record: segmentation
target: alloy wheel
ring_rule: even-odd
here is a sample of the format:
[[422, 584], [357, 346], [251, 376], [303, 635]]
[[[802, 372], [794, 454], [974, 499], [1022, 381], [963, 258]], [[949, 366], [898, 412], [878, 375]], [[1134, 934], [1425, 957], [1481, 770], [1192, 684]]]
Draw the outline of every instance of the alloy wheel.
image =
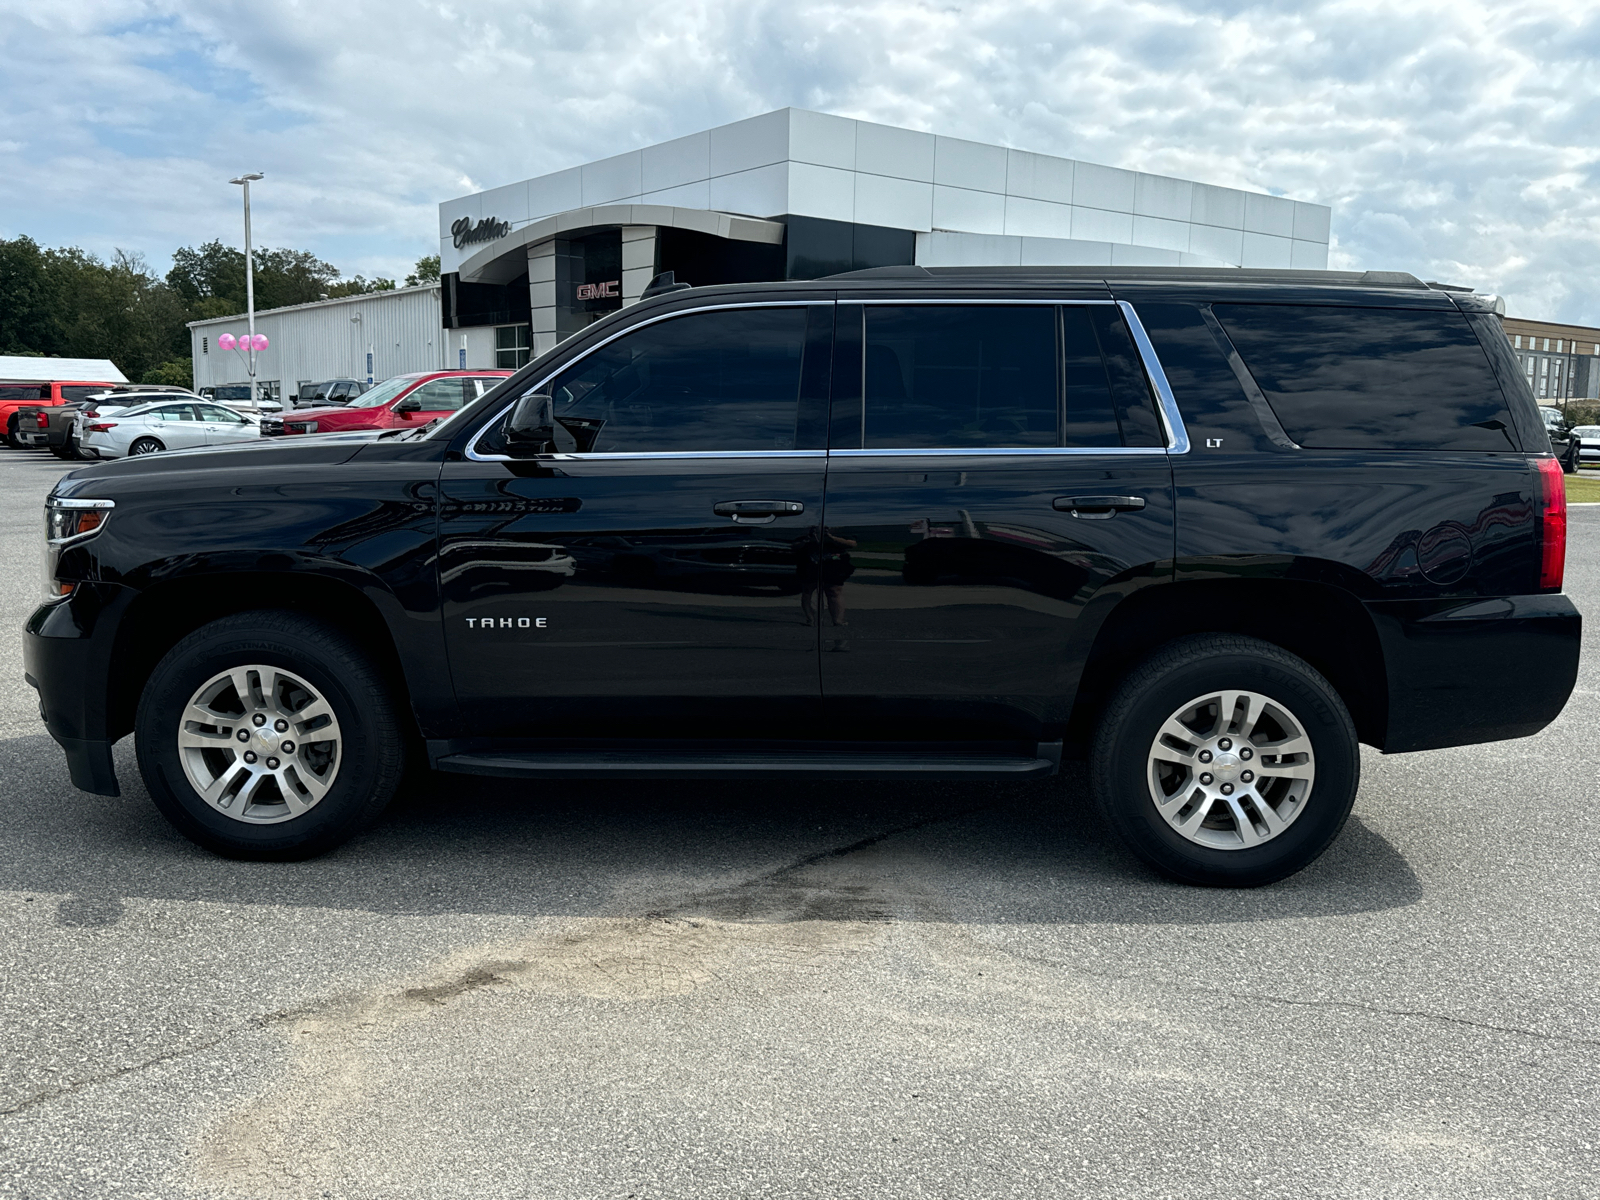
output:
[[338, 775], [342, 745], [339, 723], [329, 703], [303, 678], [278, 666], [242, 665], [214, 675], [196, 690], [181, 713], [177, 735], [179, 756], [189, 782], [203, 801], [218, 813], [248, 824], [272, 824], [300, 817], [325, 797]]
[[1166, 824], [1189, 841], [1215, 849], [1232, 850], [1252, 848], [1280, 836], [1305, 810], [1315, 779], [1314, 753], [1304, 725], [1283, 705], [1257, 692], [1223, 689], [1197, 697], [1170, 714], [1154, 738], [1147, 758], [1150, 795]]

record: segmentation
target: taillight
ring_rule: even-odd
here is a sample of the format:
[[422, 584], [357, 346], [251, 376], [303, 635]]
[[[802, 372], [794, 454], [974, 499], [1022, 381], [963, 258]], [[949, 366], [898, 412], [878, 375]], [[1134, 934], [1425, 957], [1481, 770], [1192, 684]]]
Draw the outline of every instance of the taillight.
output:
[[1540, 458], [1535, 461], [1540, 480], [1540, 586], [1541, 590], [1560, 591], [1563, 585], [1565, 556], [1567, 537], [1567, 504], [1564, 475], [1559, 461], [1554, 458]]
[[47, 414], [42, 411], [36, 414], [36, 423], [38, 428], [43, 429], [48, 429], [49, 422]]
[[106, 422], [91, 424], [85, 426], [86, 431], [97, 432], [105, 432], [115, 427], [117, 423], [113, 422]]

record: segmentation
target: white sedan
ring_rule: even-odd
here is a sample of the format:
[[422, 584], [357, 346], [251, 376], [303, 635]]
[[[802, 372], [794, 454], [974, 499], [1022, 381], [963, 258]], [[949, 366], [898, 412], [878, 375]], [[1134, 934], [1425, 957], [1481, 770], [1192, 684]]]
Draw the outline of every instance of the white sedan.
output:
[[1575, 427], [1572, 431], [1572, 436], [1580, 440], [1580, 462], [1585, 463], [1600, 463], [1600, 426], [1588, 425]]
[[196, 401], [158, 403], [132, 407], [85, 421], [81, 429], [78, 448], [86, 457], [106, 459], [253, 440], [259, 437], [259, 422], [219, 404]]

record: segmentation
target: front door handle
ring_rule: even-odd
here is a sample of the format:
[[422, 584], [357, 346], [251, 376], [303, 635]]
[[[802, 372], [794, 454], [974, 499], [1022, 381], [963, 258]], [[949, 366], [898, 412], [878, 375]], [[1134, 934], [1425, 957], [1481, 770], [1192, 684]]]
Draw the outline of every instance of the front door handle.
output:
[[740, 524], [767, 524], [773, 522], [780, 515], [796, 515], [804, 512], [805, 507], [802, 502], [782, 500], [740, 500], [715, 503], [712, 509], [716, 515], [728, 517]]
[[1110, 519], [1119, 512], [1142, 510], [1146, 505], [1144, 498], [1136, 496], [1079, 496], [1075, 497], [1058, 497], [1053, 500], [1053, 509], [1067, 512], [1074, 518], [1094, 520]]

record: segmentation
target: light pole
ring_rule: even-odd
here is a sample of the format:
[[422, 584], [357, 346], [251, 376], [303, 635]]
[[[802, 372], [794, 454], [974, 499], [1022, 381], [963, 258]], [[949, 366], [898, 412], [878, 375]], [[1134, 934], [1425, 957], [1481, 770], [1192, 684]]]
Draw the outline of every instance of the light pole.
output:
[[255, 406], [257, 402], [255, 387], [256, 364], [254, 342], [255, 338], [253, 276], [253, 259], [251, 233], [250, 194], [250, 183], [264, 178], [263, 172], [245, 174], [230, 180], [231, 184], [243, 186], [244, 228], [247, 295], [247, 316], [251, 347], [247, 359], [247, 369], [250, 385], [250, 405]]

